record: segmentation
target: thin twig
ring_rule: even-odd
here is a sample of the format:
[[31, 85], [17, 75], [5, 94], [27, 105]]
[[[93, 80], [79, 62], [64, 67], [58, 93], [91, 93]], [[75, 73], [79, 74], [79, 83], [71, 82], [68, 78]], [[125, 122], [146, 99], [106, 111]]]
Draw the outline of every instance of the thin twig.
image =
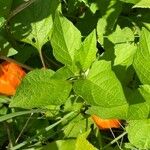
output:
[[11, 148], [13, 147], [13, 142], [11, 136], [11, 134], [9, 126], [7, 122], [4, 122], [4, 125], [6, 129], [8, 137], [9, 143], [8, 147]]
[[[115, 135], [110, 127], [110, 132], [111, 132], [114, 139], [116, 139]], [[121, 148], [119, 144], [117, 140], [116, 143], [119, 149], [121, 149]]]
[[70, 117], [71, 116], [76, 113], [76, 111], [72, 111], [74, 112], [71, 112], [66, 115], [58, 121], [51, 125], [47, 127], [43, 130], [38, 133], [34, 136], [30, 138], [29, 138], [25, 141], [11, 148], [11, 150], [15, 150], [19, 149], [27, 144], [35, 139], [36, 137], [45, 132], [45, 133], [53, 128], [59, 124], [63, 121]]
[[30, 71], [34, 69], [24, 64], [20, 63], [13, 59], [9, 58], [5, 56], [0, 56], [0, 59], [5, 60], [9, 62], [12, 62], [17, 64], [23, 68]]
[[109, 147], [110, 146], [123, 137], [127, 134], [127, 132], [123, 132], [122, 134], [117, 137], [105, 146], [104, 145], [103, 150]]
[[31, 114], [27, 120], [21, 131], [16, 140], [15, 143], [17, 143], [22, 134], [27, 126], [33, 114], [32, 112]]

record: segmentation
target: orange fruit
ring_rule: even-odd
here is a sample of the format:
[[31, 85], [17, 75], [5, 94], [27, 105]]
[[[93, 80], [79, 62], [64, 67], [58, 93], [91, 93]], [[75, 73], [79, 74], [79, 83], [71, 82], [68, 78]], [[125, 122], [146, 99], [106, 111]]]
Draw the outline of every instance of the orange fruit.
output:
[[106, 129], [115, 128], [119, 128], [121, 123], [120, 122], [118, 119], [103, 119], [96, 115], [92, 115], [92, 119], [97, 126], [99, 128], [105, 130]]
[[19, 85], [20, 84], [22, 79], [25, 75], [26, 74], [24, 70], [18, 65], [12, 62], [8, 62], [6, 61], [0, 64], [0, 93], [6, 95], [11, 96], [9, 95], [14, 95], [16, 91], [16, 89]]

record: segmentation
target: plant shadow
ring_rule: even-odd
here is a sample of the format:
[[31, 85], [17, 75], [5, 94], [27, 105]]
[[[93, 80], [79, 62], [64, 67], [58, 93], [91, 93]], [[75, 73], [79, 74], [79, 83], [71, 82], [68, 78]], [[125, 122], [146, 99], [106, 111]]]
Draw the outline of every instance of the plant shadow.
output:
[[[11, 32], [13, 36], [19, 40], [26, 38], [28, 36], [30, 40], [34, 43], [36, 42], [36, 35], [35, 35], [32, 33], [33, 29], [37, 31], [38, 33], [35, 34], [40, 34], [40, 30], [44, 27], [36, 25], [36, 23], [40, 23], [45, 20], [44, 19], [49, 17], [52, 16], [52, 20], [50, 21], [53, 21], [55, 13], [56, 10], [59, 4], [59, 1], [57, 0], [37, 0], [27, 7], [23, 9], [15, 15], [15, 10], [14, 12], [14, 16], [9, 20], [8, 24], [10, 31]], [[21, 9], [21, 5], [23, 8], [23, 0], [21, 1], [17, 1], [17, 0], [13, 2], [12, 8], [17, 11], [19, 9]]]

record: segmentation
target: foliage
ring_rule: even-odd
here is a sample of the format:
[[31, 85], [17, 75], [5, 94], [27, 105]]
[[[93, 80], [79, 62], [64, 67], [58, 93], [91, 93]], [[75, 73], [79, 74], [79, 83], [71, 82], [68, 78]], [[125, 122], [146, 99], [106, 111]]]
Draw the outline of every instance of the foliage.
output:
[[[46, 150], [51, 148], [54, 150], [63, 150], [67, 149], [74, 150], [90, 149], [88, 150], [103, 149], [150, 149], [149, 119], [150, 109], [150, 15], [150, 0], [48, 0], [32, 0], [28, 1], [22, 0], [0, 0], [0, 56], [1, 62], [6, 61], [14, 62], [24, 68], [26, 74], [13, 96], [7, 95], [3, 95], [1, 91], [0, 100], [0, 149], [33, 149]], [[120, 128], [103, 131], [96, 126], [91, 118], [92, 114], [104, 119], [118, 119], [122, 125]], [[2, 78], [2, 71], [0, 71], [0, 78]]]

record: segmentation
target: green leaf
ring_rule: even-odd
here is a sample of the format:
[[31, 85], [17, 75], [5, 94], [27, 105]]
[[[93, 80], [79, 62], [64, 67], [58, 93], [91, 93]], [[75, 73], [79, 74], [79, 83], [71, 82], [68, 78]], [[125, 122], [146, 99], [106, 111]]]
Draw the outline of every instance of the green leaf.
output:
[[3, 17], [6, 19], [6, 18], [8, 15], [11, 8], [12, 0], [0, 0], [0, 18]]
[[74, 76], [74, 72], [73, 71], [70, 67], [66, 66], [63, 67], [56, 71], [54, 75], [53, 74], [52, 78], [57, 79], [61, 79], [66, 80]]
[[133, 8], [150, 8], [150, 0], [141, 0], [136, 4], [135, 4]]
[[66, 81], [62, 80], [51, 79], [51, 78], [54, 73], [50, 70], [46, 70], [42, 69], [44, 70], [35, 70], [27, 74], [25, 78], [23, 80], [20, 86], [17, 90], [17, 91], [10, 104], [10, 107], [15, 107], [30, 108], [41, 107], [49, 105], [60, 105], [64, 103], [67, 99], [71, 90], [71, 84]]
[[4, 17], [0, 17], [0, 28], [3, 26], [6, 20], [5, 21]]
[[119, 0], [126, 3], [130, 3], [135, 4], [139, 2], [141, 0]]
[[81, 69], [85, 71], [89, 68], [96, 58], [96, 54], [97, 50], [96, 45], [96, 36], [95, 29], [84, 41], [81, 47], [77, 53], [75, 57], [76, 65]]
[[127, 119], [130, 120], [147, 119], [149, 117], [150, 107], [150, 86], [148, 85], [142, 85], [144, 86], [139, 86], [141, 87], [135, 90], [132, 90], [128, 89], [127, 92], [126, 97], [127, 95], [129, 106]]
[[68, 150], [66, 149], [71, 150], [75, 150], [75, 147], [74, 146], [76, 141], [74, 139], [70, 139], [68, 140], [58, 140], [54, 142], [50, 143], [47, 145], [40, 148], [35, 149], [38, 150], [46, 150], [50, 149], [55, 150]]
[[126, 27], [122, 29], [121, 30], [120, 26], [117, 25], [117, 26], [114, 32], [108, 36], [108, 38], [112, 43], [117, 44], [121, 43], [134, 42], [134, 34], [132, 30], [130, 28]]
[[143, 84], [150, 84], [150, 77], [149, 79], [150, 73], [150, 60], [149, 62], [150, 58], [150, 32], [145, 28], [143, 28], [142, 31], [140, 39], [140, 42], [134, 58], [134, 62], [133, 62], [135, 70], [140, 80]]
[[67, 19], [57, 12], [55, 17], [53, 33], [52, 35], [51, 42], [53, 48], [53, 52], [57, 60], [64, 64], [68, 65], [72, 65], [72, 64], [74, 60], [74, 56], [76, 52], [80, 47], [81, 43], [81, 34], [79, 30]]
[[98, 61], [94, 63], [93, 64], [86, 79], [82, 79], [75, 82], [74, 87], [75, 92], [83, 98], [87, 103], [92, 105], [104, 107], [108, 108], [111, 107], [115, 107], [125, 105], [127, 104], [123, 91], [122, 87], [119, 81], [116, 77], [112, 70], [111, 71], [111, 66], [110, 62], [105, 61], [101, 60], [103, 61]]
[[135, 120], [129, 121], [129, 124], [127, 128], [128, 136], [128, 138], [131, 144], [135, 146], [140, 149], [150, 149], [150, 119], [146, 119], [142, 120]]
[[84, 116], [83, 117], [80, 113], [77, 117], [70, 121], [68, 125], [64, 128], [64, 133], [66, 137], [71, 138], [75, 138], [81, 134], [85, 132], [85, 128], [89, 128], [90, 129], [91, 122], [90, 124], [89, 120], [87, 125], [87, 120]]
[[31, 56], [36, 54], [39, 52], [37, 52], [35, 47], [32, 46], [27, 44], [28, 45], [23, 44], [21, 47], [20, 44], [17, 48], [17, 53], [18, 51], [17, 55], [14, 56], [14, 59], [19, 62], [21, 63], [25, 63]]
[[99, 9], [97, 4], [95, 3], [91, 3], [90, 7], [89, 7], [92, 12], [93, 13], [94, 13]]
[[75, 148], [76, 146], [75, 150], [86, 150], [84, 149], [91, 150], [98, 150], [90, 143], [88, 143], [90, 142], [86, 139], [88, 135], [88, 132], [84, 132], [86, 133], [79, 135], [81, 136], [78, 136], [76, 143], [76, 144]]
[[5, 106], [0, 104], [0, 117], [1, 115], [5, 116], [7, 114], [8, 108]]
[[0, 34], [0, 55], [7, 56], [7, 57], [12, 56], [18, 53], [17, 52], [14, 48], [13, 48], [8, 40], [4, 37], [3, 36], [2, 32], [0, 32], [1, 36]]
[[117, 0], [112, 0], [108, 2], [105, 2], [107, 1], [102, 2], [101, 7], [105, 7], [100, 10], [104, 12], [102, 12], [102, 16], [98, 21], [97, 27], [98, 39], [100, 43], [101, 44], [103, 45], [104, 40], [104, 36], [107, 35], [109, 35], [112, 31], [113, 30], [118, 17], [122, 9], [122, 3]]
[[133, 62], [133, 58], [135, 53], [137, 49], [137, 46], [133, 45], [135, 44], [124, 43], [122, 44], [116, 44], [114, 48], [115, 48], [115, 53], [116, 57], [114, 61], [114, 66], [120, 65], [123, 66], [127, 66], [127, 67], [131, 65]]
[[11, 21], [11, 31], [12, 33], [17, 39], [30, 44], [37, 48], [40, 52], [42, 46], [48, 41], [48, 37], [50, 37], [52, 31], [53, 23], [53, 17], [57, 8], [59, 4], [59, 0], [37, 0], [28, 7], [22, 11], [23, 12], [17, 14]]
[[95, 106], [91, 106], [86, 112], [89, 114], [93, 115], [93, 114], [102, 117], [100, 118], [109, 119], [115, 118], [120, 119], [125, 119], [127, 118], [128, 106], [127, 104], [123, 105], [114, 107], [106, 108], [108, 107]]

